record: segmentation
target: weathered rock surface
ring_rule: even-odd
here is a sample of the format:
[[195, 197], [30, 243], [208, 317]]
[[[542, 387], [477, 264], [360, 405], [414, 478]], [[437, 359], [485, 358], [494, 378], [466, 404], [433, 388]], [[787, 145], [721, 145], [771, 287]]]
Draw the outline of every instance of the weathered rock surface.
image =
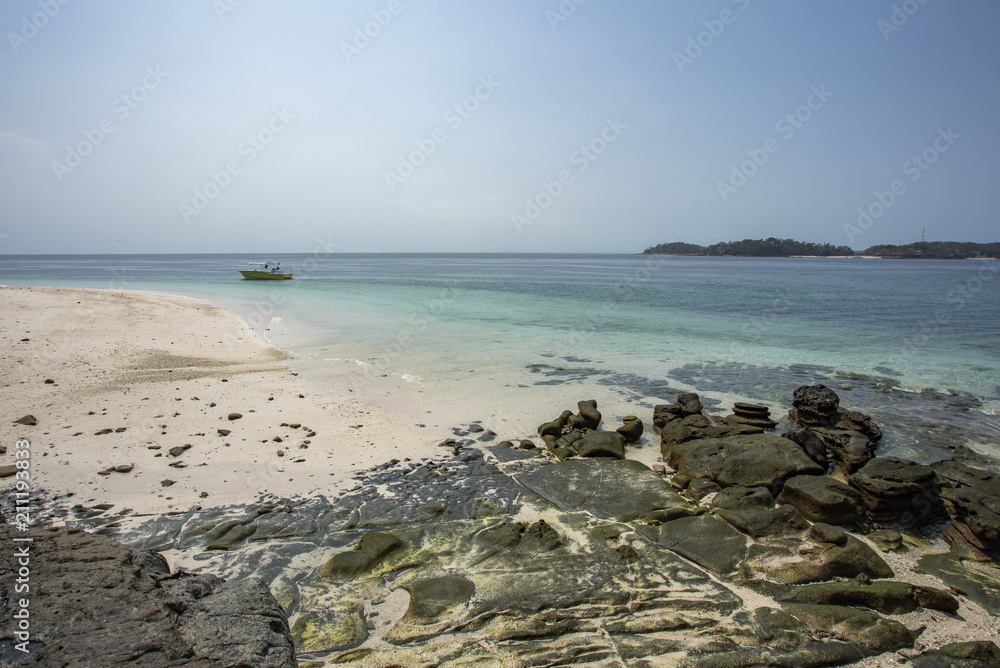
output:
[[935, 473], [931, 468], [894, 457], [880, 457], [872, 460], [848, 478], [849, 484], [858, 491], [865, 504], [868, 518], [876, 526], [880, 527], [906, 530], [946, 520], [947, 515], [940, 497], [940, 490]]
[[[166, 574], [162, 560], [133, 554], [131, 549], [112, 539], [71, 528], [34, 528], [22, 533], [0, 523], [0, 563], [17, 564], [16, 549], [27, 544], [30, 550], [30, 648], [32, 664], [42, 665], [105, 668], [120, 666], [207, 668], [258, 666], [266, 668], [293, 668], [297, 665], [285, 616], [265, 584], [257, 578], [226, 582], [212, 575]], [[0, 590], [5, 601], [16, 600], [16, 569], [5, 569], [0, 572]], [[1, 613], [3, 637], [18, 642], [15, 610], [8, 604]], [[13, 538], [32, 538], [32, 543], [14, 543]]]
[[948, 644], [938, 649], [925, 652], [911, 661], [912, 668], [983, 668], [1000, 666], [1000, 649], [995, 642], [984, 640]]
[[822, 440], [833, 461], [835, 471], [845, 477], [850, 475], [857, 471], [875, 457], [877, 444], [859, 431], [834, 429], [813, 429], [812, 431]]
[[919, 606], [954, 614], [959, 610], [959, 603], [957, 599], [943, 590], [900, 582], [882, 580], [872, 581], [861, 578], [853, 580], [797, 586], [790, 592], [778, 596], [777, 600], [783, 602], [865, 607], [884, 614], [902, 614], [911, 612]]
[[802, 386], [794, 390], [792, 401], [793, 408], [789, 410], [789, 420], [802, 427], [834, 428], [837, 422], [839, 405], [839, 398], [833, 390], [821, 384], [806, 386]]
[[777, 501], [795, 506], [808, 520], [847, 527], [853, 526], [864, 516], [865, 506], [860, 494], [854, 488], [829, 476], [802, 475], [791, 478], [786, 481]]
[[659, 431], [668, 422], [675, 419], [683, 418], [690, 415], [701, 414], [703, 407], [700, 401], [699, 396], [695, 393], [685, 393], [679, 395], [674, 404], [666, 404], [654, 406], [653, 420], [654, 424], [654, 430]]
[[730, 419], [724, 419], [710, 418], [700, 414], [695, 414], [666, 422], [660, 431], [661, 435], [661, 456], [668, 461], [674, 446], [688, 441], [706, 438], [720, 438], [725, 436], [763, 433], [763, 429], [755, 426], [736, 423]]
[[1000, 479], [985, 472], [956, 463], [946, 463], [935, 468], [937, 473], [945, 476], [941, 497], [952, 520], [944, 535], [954, 546], [967, 549], [974, 558], [985, 560], [1000, 560]]
[[714, 498], [711, 505], [715, 514], [724, 519], [741, 532], [754, 538], [775, 537], [798, 533], [809, 528], [809, 524], [795, 507], [789, 505], [775, 506], [775, 501], [765, 487], [727, 487], [718, 493]]
[[854, 608], [832, 605], [818, 605], [802, 603], [783, 603], [782, 608], [804, 623], [814, 633], [824, 633], [841, 640], [862, 646], [874, 652], [883, 652], [912, 646], [914, 641], [913, 635], [904, 625], [896, 621], [886, 619], [876, 613]]
[[749, 548], [744, 568], [751, 577], [760, 577], [783, 584], [803, 584], [829, 581], [837, 577], [850, 578], [863, 575], [873, 578], [893, 577], [894, 573], [885, 561], [869, 547], [853, 536], [847, 536], [842, 544], [817, 542], [802, 546], [757, 544]]
[[712, 480], [724, 487], [733, 485], [766, 487], [773, 496], [778, 496], [786, 479], [799, 475], [823, 475], [825, 470], [810, 459], [794, 441], [771, 434], [752, 434], [717, 438], [701, 439], [679, 444], [672, 449], [669, 462], [676, 470], [692, 478], [704, 478]]
[[644, 517], [664, 520], [694, 514], [694, 510], [666, 481], [642, 463], [632, 460], [599, 459], [571, 460], [545, 466], [531, 472], [514, 476], [519, 483], [539, 496], [564, 510], [588, 512], [598, 517], [623, 521]]

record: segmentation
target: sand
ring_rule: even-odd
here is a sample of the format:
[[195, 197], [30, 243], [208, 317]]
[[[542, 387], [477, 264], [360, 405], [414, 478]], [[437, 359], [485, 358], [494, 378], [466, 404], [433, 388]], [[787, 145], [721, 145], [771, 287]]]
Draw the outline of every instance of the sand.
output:
[[[285, 353], [272, 347], [237, 317], [202, 300], [151, 293], [34, 287], [0, 287], [0, 399], [3, 409], [0, 444], [8, 446], [0, 464], [12, 464], [16, 438], [31, 440], [33, 486], [52, 495], [72, 492], [77, 503], [110, 503], [145, 514], [202, 506], [252, 503], [265, 493], [286, 496], [328, 491], [347, 480], [352, 473], [390, 460], [431, 456], [451, 430], [429, 425], [417, 390], [394, 378], [369, 377], [344, 365], [337, 382], [319, 391], [287, 366]], [[35, 427], [13, 423], [27, 414], [38, 419]], [[100, 474], [111, 467], [130, 467], [131, 471]], [[170, 455], [173, 448], [186, 448], [180, 455]]]

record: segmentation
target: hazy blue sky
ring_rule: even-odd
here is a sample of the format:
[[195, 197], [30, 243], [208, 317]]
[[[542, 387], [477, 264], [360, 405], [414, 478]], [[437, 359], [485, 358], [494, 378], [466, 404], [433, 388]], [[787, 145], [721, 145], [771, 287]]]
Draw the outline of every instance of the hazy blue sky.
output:
[[393, 251], [635, 252], [662, 241], [698, 242], [777, 236], [863, 248], [873, 244], [930, 239], [996, 241], [1000, 145], [1000, 3], [989, 0], [704, 0], [612, 2], [608, 0], [386, 0], [347, 2], [241, 0], [4, 0], [0, 8], [4, 42], [0, 49], [0, 253], [311, 252], [321, 244], [346, 252]]

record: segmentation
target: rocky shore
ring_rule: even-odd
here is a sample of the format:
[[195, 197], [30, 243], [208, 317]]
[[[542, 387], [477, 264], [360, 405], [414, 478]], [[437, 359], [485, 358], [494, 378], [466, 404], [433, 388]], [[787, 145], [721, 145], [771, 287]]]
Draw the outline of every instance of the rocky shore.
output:
[[[840, 408], [838, 395], [820, 384], [796, 389], [786, 418], [754, 404], [736, 404], [731, 415], [706, 414], [697, 394], [682, 394], [673, 402], [604, 430], [596, 401], [585, 401], [538, 427], [537, 436], [507, 440], [478, 423], [454, 430], [437, 457], [388, 462], [356, 476], [356, 486], [331, 498], [262, 498], [258, 504], [133, 517], [94, 507], [67, 509], [66, 520], [127, 543], [72, 530], [38, 529], [40, 547], [62, 572], [81, 559], [73, 541], [98, 540], [115, 558], [80, 565], [80, 577], [54, 576], [43, 588], [42, 610], [80, 610], [71, 617], [37, 615], [37, 657], [52, 657], [50, 665], [91, 665], [60, 660], [104, 608], [118, 613], [85, 632], [91, 643], [141, 622], [157, 629], [154, 639], [93, 665], [276, 666], [298, 666], [765, 666], [908, 665], [924, 668], [1000, 665], [1000, 568], [1000, 478], [980, 461], [950, 460], [927, 466], [879, 454], [880, 428], [865, 414]], [[168, 571], [152, 551], [225, 578]], [[629, 456], [658, 444], [663, 462], [650, 467]], [[136, 617], [123, 605], [126, 590], [153, 611]], [[0, 623], [8, 640], [16, 624], [8, 607]], [[219, 616], [219, 610], [247, 610], [238, 621]], [[0, 580], [6, 601], [14, 574], [7, 572]]]

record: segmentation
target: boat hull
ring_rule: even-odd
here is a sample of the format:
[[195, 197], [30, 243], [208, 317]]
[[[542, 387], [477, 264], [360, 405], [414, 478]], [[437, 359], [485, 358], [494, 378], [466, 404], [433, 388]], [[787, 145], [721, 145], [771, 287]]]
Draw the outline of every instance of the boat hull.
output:
[[245, 279], [266, 280], [279, 280], [292, 279], [292, 273], [274, 273], [261, 271], [247, 270], [239, 270]]

